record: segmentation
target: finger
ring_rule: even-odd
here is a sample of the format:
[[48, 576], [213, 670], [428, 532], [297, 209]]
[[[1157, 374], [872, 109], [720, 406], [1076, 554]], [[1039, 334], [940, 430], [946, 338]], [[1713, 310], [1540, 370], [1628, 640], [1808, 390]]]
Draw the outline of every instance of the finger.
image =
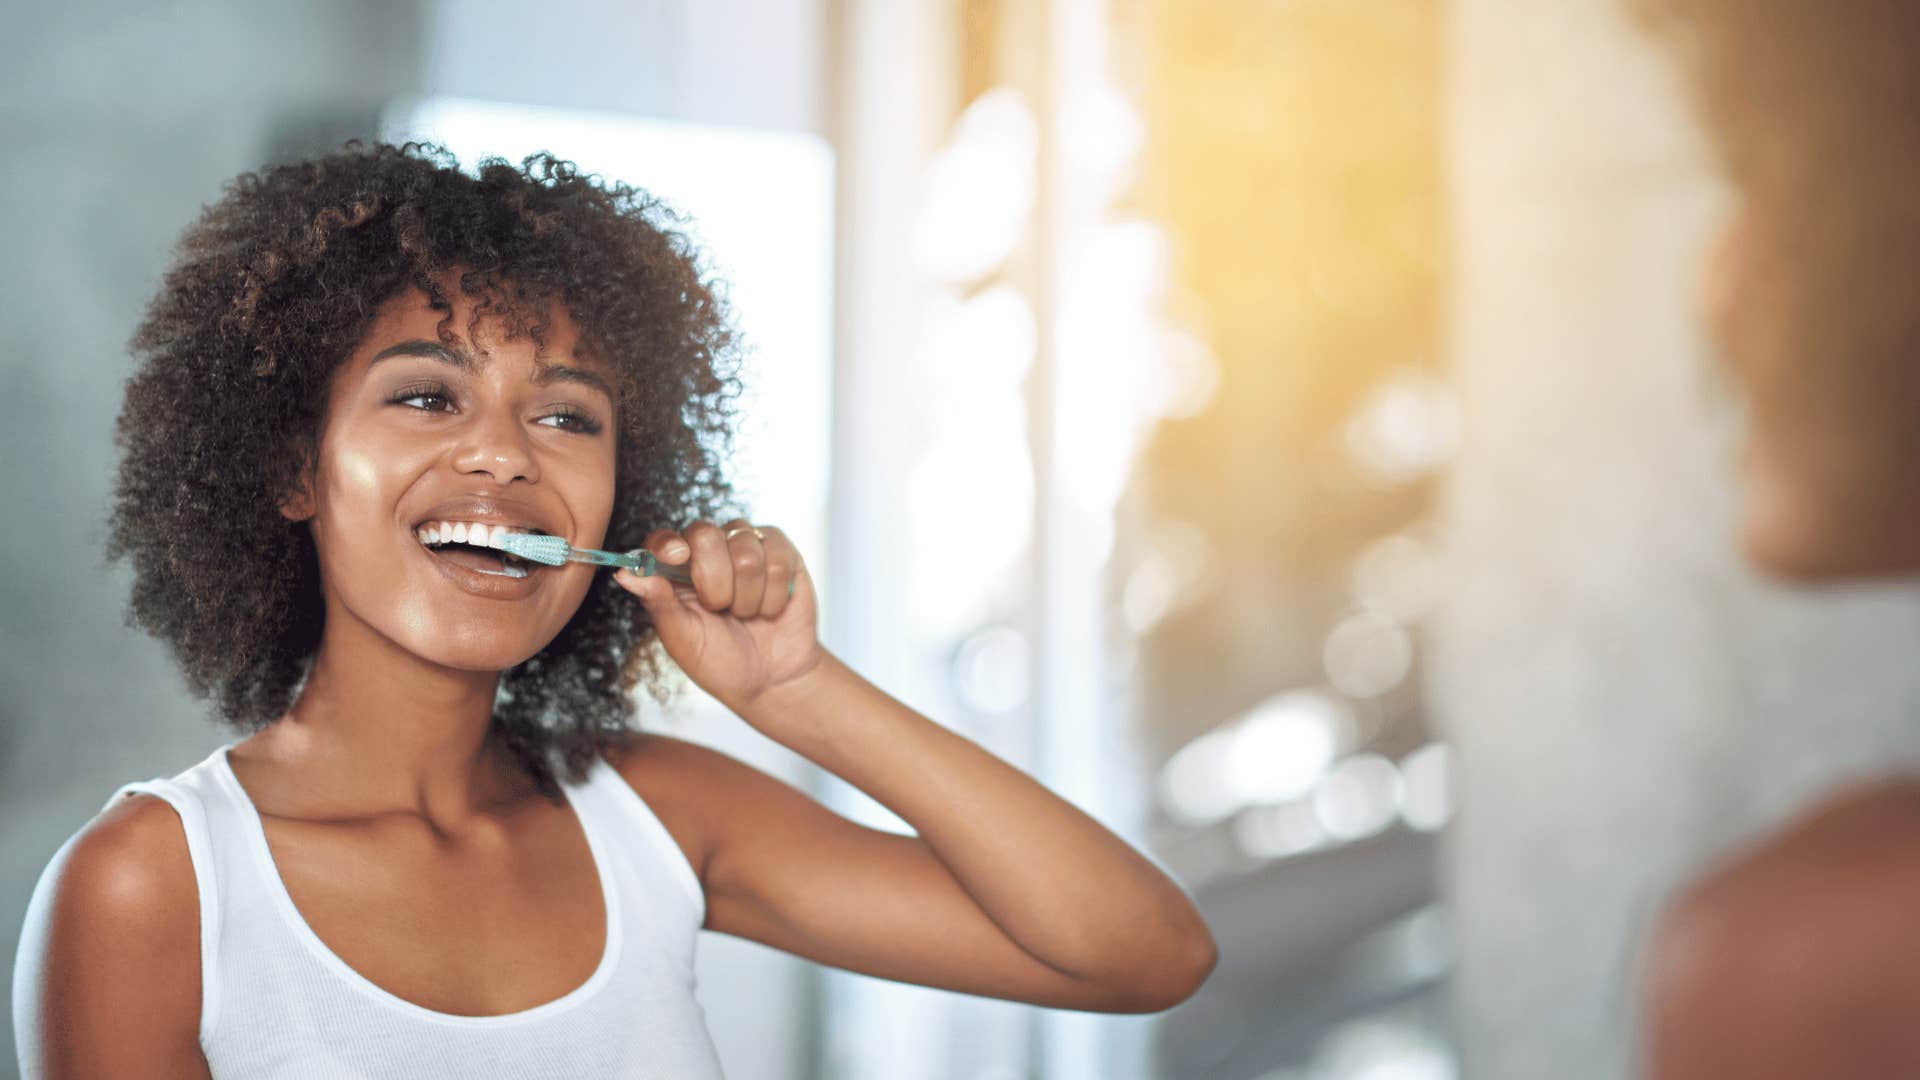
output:
[[641, 601], [656, 626], [662, 626], [684, 615], [675, 584], [660, 574], [644, 575], [624, 567], [618, 567], [612, 572], [614, 581]]
[[761, 530], [763, 535], [762, 543], [765, 551], [766, 579], [764, 599], [761, 614], [768, 618], [777, 618], [789, 604], [796, 589], [801, 560], [797, 547], [783, 531], [774, 526], [763, 526]]
[[737, 617], [743, 619], [756, 617], [762, 609], [767, 578], [765, 549], [753, 526], [743, 518], [735, 518], [726, 524], [723, 533], [727, 540], [734, 575], [734, 594], [730, 611]]
[[700, 605], [713, 613], [723, 611], [732, 605], [734, 598], [733, 569], [728, 545], [721, 528], [705, 520], [694, 522], [682, 532], [692, 551], [691, 562], [693, 583]]
[[645, 549], [654, 555], [662, 562], [678, 565], [683, 563], [692, 555], [692, 549], [679, 531], [662, 527], [649, 533], [643, 545]]

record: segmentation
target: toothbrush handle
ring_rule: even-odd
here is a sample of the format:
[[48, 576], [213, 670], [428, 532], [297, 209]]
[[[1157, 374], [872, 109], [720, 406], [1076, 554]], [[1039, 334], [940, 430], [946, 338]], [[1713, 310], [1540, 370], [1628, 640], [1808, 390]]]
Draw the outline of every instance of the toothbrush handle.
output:
[[664, 564], [643, 548], [638, 548], [619, 554], [600, 552], [590, 549], [574, 549], [574, 557], [580, 561], [588, 561], [605, 565], [620, 566], [632, 570], [642, 576], [660, 576], [680, 584], [692, 585], [691, 568], [687, 565]]

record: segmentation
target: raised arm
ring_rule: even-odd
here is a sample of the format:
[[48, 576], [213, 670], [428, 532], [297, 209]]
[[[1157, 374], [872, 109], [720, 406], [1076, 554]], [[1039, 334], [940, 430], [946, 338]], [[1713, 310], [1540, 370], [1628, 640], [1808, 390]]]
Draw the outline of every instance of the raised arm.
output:
[[692, 563], [692, 587], [621, 573], [618, 580], [645, 602], [668, 652], [692, 678], [752, 726], [868, 794], [913, 826], [918, 836], [904, 837], [850, 823], [790, 787], [721, 755], [680, 748], [685, 770], [712, 784], [699, 800], [711, 839], [702, 873], [709, 900], [708, 926], [846, 968], [897, 980], [1055, 1006], [1113, 1012], [1161, 1011], [1192, 995], [1217, 963], [1217, 946], [1188, 896], [1154, 864], [1086, 814], [980, 746], [917, 713], [865, 680], [816, 642], [811, 579], [784, 533], [735, 520], [727, 530], [697, 522], [682, 534], [661, 530], [646, 545], [665, 563]]

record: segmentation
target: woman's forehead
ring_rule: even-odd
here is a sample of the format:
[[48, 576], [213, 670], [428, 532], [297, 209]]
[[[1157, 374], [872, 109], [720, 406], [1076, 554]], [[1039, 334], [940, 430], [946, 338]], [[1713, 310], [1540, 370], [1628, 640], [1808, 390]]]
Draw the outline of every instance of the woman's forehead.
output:
[[[451, 351], [464, 354], [484, 365], [498, 351], [534, 357], [537, 365], [563, 363], [608, 371], [611, 367], [582, 331], [565, 304], [557, 299], [547, 299], [544, 314], [527, 302], [510, 296], [483, 310], [480, 299], [455, 290], [444, 293], [451, 309], [434, 307], [429, 296], [415, 286], [387, 300], [364, 335], [357, 351], [363, 355], [363, 366], [370, 366], [374, 355], [396, 342], [412, 339], [438, 342]], [[527, 330], [538, 328], [541, 342], [537, 345]]]

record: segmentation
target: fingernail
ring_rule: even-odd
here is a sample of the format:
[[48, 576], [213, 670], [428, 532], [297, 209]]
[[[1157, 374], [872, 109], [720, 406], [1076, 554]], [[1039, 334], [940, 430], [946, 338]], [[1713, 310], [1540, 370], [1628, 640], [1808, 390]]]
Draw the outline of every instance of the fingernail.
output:
[[676, 541], [669, 544], [665, 550], [665, 554], [676, 559], [685, 555], [688, 551], [687, 545], [683, 542]]

